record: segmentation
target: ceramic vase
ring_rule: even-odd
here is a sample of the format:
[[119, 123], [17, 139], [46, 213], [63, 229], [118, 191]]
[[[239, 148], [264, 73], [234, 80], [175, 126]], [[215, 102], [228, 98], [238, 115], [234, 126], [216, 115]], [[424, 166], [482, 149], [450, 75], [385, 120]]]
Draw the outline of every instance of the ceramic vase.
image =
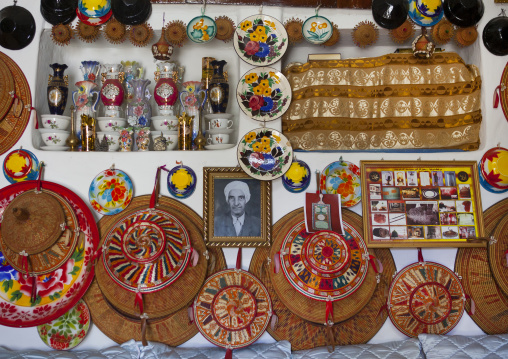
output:
[[136, 135], [136, 143], [138, 151], [147, 151], [150, 149], [148, 149], [150, 142], [150, 136], [149, 138], [150, 131], [148, 127], [144, 127], [137, 130]]
[[130, 82], [135, 79], [139, 79], [143, 78], [144, 70], [137, 61], [121, 61], [121, 65], [123, 66], [124, 78], [125, 96], [125, 100], [133, 99], [134, 94], [134, 90]]
[[178, 98], [178, 92], [177, 83], [179, 78], [178, 73], [179, 69], [174, 62], [163, 61], [157, 63], [157, 70], [155, 73], [155, 77], [156, 85], [154, 89], [154, 99], [158, 106], [159, 110], [159, 114], [163, 116], [168, 115], [174, 115], [174, 105]]
[[227, 76], [224, 72], [224, 66], [228, 63], [222, 59], [221, 61], [212, 61], [211, 63], [213, 67], [214, 73], [211, 82], [209, 86], [209, 97], [211, 107], [213, 113], [225, 113], [227, 109], [228, 102], [229, 96], [229, 86]]
[[95, 83], [100, 70], [100, 63], [96, 61], [82, 61], [81, 64], [80, 69], [83, 75], [85, 81], [90, 81]]
[[200, 121], [198, 120], [200, 111], [206, 101], [206, 91], [203, 89], [201, 89], [201, 82], [197, 81], [189, 81], [183, 83], [183, 89], [180, 94], [180, 102], [182, 107], [187, 114], [194, 117], [192, 129], [192, 139], [195, 139], [199, 131]]
[[120, 152], [128, 152], [132, 151], [132, 146], [133, 140], [132, 135], [133, 137], [133, 132], [132, 128], [124, 128], [126, 129], [121, 129], [118, 131], [120, 135], [119, 143], [120, 147]]
[[151, 107], [149, 101], [149, 93], [147, 94], [147, 88], [151, 81], [147, 79], [135, 79], [129, 82], [134, 90], [134, 94], [132, 99], [128, 100], [127, 105], [127, 115], [130, 126], [141, 127], [149, 127], [151, 118]]
[[79, 122], [82, 114], [86, 115], [90, 117], [96, 118], [96, 107], [100, 97], [99, 91], [94, 90], [97, 86], [94, 82], [90, 81], [80, 81], [75, 84], [78, 90], [72, 92], [72, 97], [73, 103], [76, 109], [76, 118]]
[[105, 108], [105, 117], [121, 117], [121, 106], [124, 99], [124, 90], [122, 84], [123, 76], [122, 65], [116, 64], [105, 64], [103, 67], [105, 71], [102, 75], [103, 79], [102, 81], [103, 85], [101, 91], [101, 100]]
[[49, 65], [53, 70], [53, 75], [49, 75], [47, 91], [47, 97], [49, 109], [50, 114], [59, 115], [63, 115], [66, 105], [68, 97], [68, 75], [63, 76], [64, 71], [69, 67], [65, 64], [61, 64], [55, 63]]

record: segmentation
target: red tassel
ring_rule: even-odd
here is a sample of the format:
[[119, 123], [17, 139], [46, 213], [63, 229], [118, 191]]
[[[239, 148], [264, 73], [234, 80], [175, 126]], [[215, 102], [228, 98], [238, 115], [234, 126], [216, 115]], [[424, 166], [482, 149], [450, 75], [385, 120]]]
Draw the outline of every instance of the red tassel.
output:
[[238, 251], [236, 265], [236, 269], [241, 269], [242, 255], [242, 248], [240, 247]]
[[141, 290], [140, 292], [139, 287], [138, 290], [136, 292], [135, 302], [134, 307], [138, 306], [140, 311], [140, 314], [143, 314], [144, 312], [143, 302]]
[[280, 251], [278, 251], [274, 256], [274, 273], [277, 274], [280, 270], [281, 263], [280, 260]]
[[164, 167], [166, 167], [164, 164], [163, 166], [159, 166], [157, 169], [156, 176], [155, 180], [154, 187], [150, 200], [150, 204], [149, 205], [151, 209], [155, 208], [156, 202], [157, 204], [157, 200], [160, 178], [160, 171], [162, 170], [169, 171]]
[[273, 312], [270, 322], [270, 326], [272, 331], [275, 331], [275, 329], [278, 323], [278, 316], [274, 313]]
[[192, 263], [192, 267], [195, 267], [197, 265], [199, 258], [199, 256], [198, 251], [191, 247], [190, 249], [191, 251], [190, 260]]
[[98, 258], [101, 256], [104, 248], [103, 246], [102, 246], [97, 249], [97, 250], [93, 255], [91, 259], [91, 261], [94, 265], [94, 267], [97, 263]]
[[471, 316], [475, 314], [475, 303], [474, 301], [469, 295], [465, 294], [465, 299], [470, 301], [470, 311], [468, 311], [468, 314]]
[[416, 249], [418, 250], [418, 261], [419, 263], [423, 263], [424, 261], [423, 255], [422, 253], [422, 249], [420, 248]]
[[37, 298], [37, 276], [34, 275], [32, 278], [32, 285], [31, 298], [31, 302], [34, 303], [36, 302]]
[[372, 255], [369, 255], [369, 261], [373, 268], [376, 274], [382, 273], [383, 271], [383, 266], [380, 260]]
[[22, 256], [22, 267], [26, 268], [25, 269], [25, 270], [27, 277], [29, 273], [28, 260], [28, 256], [25, 251], [24, 251], [19, 254]]
[[500, 85], [496, 87], [494, 92], [493, 107], [494, 108], [498, 108], [500, 100], [500, 93], [501, 85]]
[[188, 311], [189, 325], [193, 324], [194, 322], [194, 314], [193, 305], [192, 305], [188, 307]]
[[329, 319], [332, 323], [333, 321], [333, 303], [331, 300], [327, 300], [326, 305], [325, 316], [325, 320], [328, 324]]
[[507, 267], [508, 267], [508, 248], [505, 252], [505, 261], [504, 266]]
[[228, 348], [226, 351], [225, 359], [231, 359], [233, 358], [232, 353], [232, 349]]
[[39, 167], [39, 173], [37, 181], [37, 191], [39, 192], [41, 191], [42, 181], [42, 177], [43, 169], [45, 165], [44, 162], [41, 161]]
[[376, 318], [385, 310], [389, 309], [388, 308], [387, 304], [384, 304], [379, 310], [376, 316]]

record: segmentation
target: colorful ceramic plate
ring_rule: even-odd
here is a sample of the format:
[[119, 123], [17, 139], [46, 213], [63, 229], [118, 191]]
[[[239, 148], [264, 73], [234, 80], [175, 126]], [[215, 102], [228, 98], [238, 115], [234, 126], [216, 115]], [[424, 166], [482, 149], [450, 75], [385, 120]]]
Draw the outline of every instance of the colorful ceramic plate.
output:
[[419, 12], [424, 16], [429, 17], [433, 17], [440, 16], [441, 13], [443, 13], [443, 9], [441, 0], [416, 0], [416, 6]]
[[313, 233], [308, 233], [305, 228], [305, 224], [293, 228], [286, 236], [281, 246], [280, 256], [281, 266], [288, 282], [299, 292], [305, 296], [319, 301], [336, 300], [344, 299], [355, 292], [362, 284], [368, 272], [367, 248], [360, 234], [353, 228], [344, 222], [345, 235], [343, 236], [331, 231], [320, 231]]
[[288, 37], [287, 32], [283, 25], [276, 19], [270, 16], [264, 15], [253, 15], [246, 18], [237, 26], [234, 39], [234, 47], [239, 57], [246, 62], [252, 65], [259, 66], [269, 65], [275, 63], [283, 56], [287, 49], [288, 45]]
[[92, 181], [89, 188], [89, 201], [93, 208], [99, 213], [105, 215], [114, 215], [124, 210], [131, 202], [133, 195], [133, 186], [130, 177], [123, 171], [116, 169], [108, 169], [99, 173]]
[[482, 157], [479, 164], [481, 176], [492, 186], [497, 189], [504, 190], [508, 188], [508, 149], [500, 147], [495, 147], [488, 150]]
[[86, 304], [83, 300], [79, 300], [78, 304], [69, 311], [60, 317], [46, 324], [36, 326], [40, 337], [45, 344], [51, 348], [57, 350], [68, 350], [74, 348], [82, 342], [89, 330], [91, 321], [90, 320], [90, 313]]
[[265, 128], [258, 128], [246, 134], [240, 141], [238, 145], [237, 152], [238, 161], [241, 167], [247, 174], [256, 179], [263, 180], [272, 180], [281, 177], [291, 166], [293, 156], [293, 152], [291, 144], [287, 138], [279, 132], [273, 129]]
[[267, 290], [258, 278], [248, 272], [238, 269], [227, 269], [219, 272], [208, 278], [194, 301], [194, 314], [195, 322], [202, 335], [212, 343], [220, 347], [232, 349], [248, 346], [261, 337], [267, 327], [272, 315], [272, 304]]
[[[49, 322], [61, 316], [72, 308], [86, 292], [94, 276], [94, 267], [90, 265], [92, 256], [98, 246], [100, 238], [95, 220], [87, 205], [73, 192], [63, 186], [50, 182], [42, 181], [42, 188], [58, 193], [69, 203], [77, 217], [82, 232], [78, 243], [72, 255], [63, 266], [53, 272], [37, 277], [37, 299], [34, 305], [30, 300], [32, 289], [32, 281], [26, 278], [9, 266], [0, 266], [0, 307], [2, 311], [0, 318], [0, 324], [15, 327], [26, 327], [35, 326]], [[37, 181], [24, 181], [0, 189], [0, 215], [2, 215], [8, 204], [17, 196], [28, 190], [36, 188]]]
[[498, 193], [496, 194], [503, 193], [504, 193], [508, 191], [508, 188], [504, 189], [500, 189], [493, 186], [486, 181], [481, 172], [482, 168], [481, 167], [481, 161], [478, 165], [479, 177], [480, 183], [483, 188], [492, 193]]
[[112, 15], [112, 11], [107, 12], [104, 16], [100, 17], [89, 17], [84, 14], [80, 12], [78, 8], [76, 8], [76, 12], [79, 19], [80, 20], [87, 25], [94, 26], [98, 26], [103, 24], [109, 20]]
[[330, 39], [333, 33], [333, 27], [331, 23], [327, 18], [320, 16], [315, 15], [309, 18], [305, 21], [302, 27], [302, 32], [304, 39], [313, 44], [322, 44]]
[[240, 107], [247, 116], [259, 121], [269, 121], [277, 119], [285, 113], [289, 107], [292, 97], [292, 93], [290, 85], [285, 76], [278, 70], [268, 67], [259, 67], [251, 70], [244, 74], [240, 80], [237, 87], [237, 99]]
[[414, 263], [402, 269], [393, 280], [388, 294], [388, 310], [390, 318], [395, 326], [404, 334], [410, 337], [417, 337], [420, 333], [433, 334], [445, 334], [456, 326], [463, 314], [465, 302], [465, 295], [460, 280], [452, 270], [440, 264], [431, 262]]
[[299, 193], [305, 191], [308, 187], [310, 183], [311, 177], [311, 172], [309, 166], [303, 161], [294, 159], [289, 169], [282, 177], [282, 181], [284, 188], [288, 191], [292, 193]]
[[191, 249], [189, 235], [182, 223], [171, 214], [163, 210], [146, 208], [127, 215], [119, 219], [105, 237], [104, 243], [106, 247], [103, 251], [102, 258], [104, 267], [116, 284], [129, 291], [134, 292], [138, 290], [142, 293], [149, 293], [158, 291], [166, 287], [178, 279], [184, 271], [189, 261]]
[[18, 149], [9, 153], [5, 158], [3, 164], [3, 172], [6, 179], [12, 184], [27, 180], [33, 180], [37, 179], [39, 172], [39, 162], [36, 156], [30, 151], [22, 149]]
[[168, 174], [167, 181], [168, 190], [171, 195], [177, 198], [183, 199], [188, 197], [192, 195], [196, 187], [197, 178], [195, 173], [189, 166], [179, 165], [170, 170]]
[[328, 165], [321, 173], [320, 186], [321, 193], [326, 194], [341, 194], [341, 203], [343, 207], [351, 207], [359, 203], [361, 199], [360, 170], [358, 166], [350, 162], [344, 161], [337, 161]]
[[438, 13], [434, 17], [429, 17], [424, 15], [418, 10], [417, 5], [417, 0], [409, 0], [409, 9], [408, 14], [413, 22], [419, 26], [429, 27], [435, 25], [443, 18], [444, 12], [441, 6]]
[[217, 30], [217, 26], [214, 20], [207, 16], [202, 15], [192, 19], [187, 26], [187, 35], [190, 40], [194, 42], [199, 44], [206, 43], [210, 41], [215, 38]]
[[78, 8], [83, 15], [93, 18], [101, 17], [107, 14], [111, 9], [111, 0], [97, 0], [89, 1], [79, 0], [78, 3]]

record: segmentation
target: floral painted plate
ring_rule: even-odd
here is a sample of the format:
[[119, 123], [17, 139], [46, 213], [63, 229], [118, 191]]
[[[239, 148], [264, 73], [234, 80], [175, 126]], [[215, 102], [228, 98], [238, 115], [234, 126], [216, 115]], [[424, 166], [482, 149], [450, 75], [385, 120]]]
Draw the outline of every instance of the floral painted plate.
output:
[[99, 213], [105, 215], [114, 215], [124, 210], [131, 202], [133, 194], [133, 186], [130, 177], [123, 171], [116, 169], [108, 169], [99, 173], [93, 180], [90, 185], [89, 192], [89, 201], [93, 208]]
[[327, 18], [320, 16], [315, 15], [309, 18], [305, 21], [302, 27], [302, 33], [304, 38], [309, 42], [313, 44], [322, 44], [330, 39], [333, 33], [333, 27], [331, 23]]
[[5, 158], [3, 164], [3, 172], [6, 179], [12, 184], [27, 180], [33, 180], [37, 179], [39, 172], [39, 162], [36, 156], [30, 151], [22, 149], [18, 149], [9, 153]]
[[196, 187], [197, 178], [195, 173], [189, 166], [179, 165], [170, 170], [168, 174], [167, 180], [168, 190], [172, 196], [182, 199], [186, 198], [192, 195]]
[[321, 174], [320, 185], [321, 194], [341, 194], [341, 207], [351, 207], [359, 203], [361, 199], [360, 170], [358, 166], [350, 162], [344, 161], [337, 161], [328, 165]]
[[234, 47], [239, 57], [246, 62], [252, 65], [258, 66], [269, 65], [275, 63], [283, 56], [287, 49], [288, 45], [288, 37], [287, 32], [283, 25], [276, 19], [270, 16], [264, 15], [254, 15], [246, 18], [238, 25], [235, 34], [234, 43]]
[[[92, 256], [98, 246], [100, 237], [94, 217], [88, 207], [81, 198], [65, 187], [51, 182], [42, 181], [42, 188], [55, 192], [64, 198], [70, 205], [77, 217], [81, 230], [79, 241], [72, 255], [63, 266], [52, 272], [37, 277], [37, 298], [34, 304], [30, 300], [32, 289], [32, 279], [27, 279], [9, 265], [4, 265], [5, 259], [1, 253], [0, 258], [0, 318], [0, 325], [15, 327], [30, 327], [47, 323], [61, 316], [74, 307], [87, 290], [94, 276], [94, 266], [91, 266]], [[24, 181], [0, 189], [0, 217], [9, 203], [19, 195], [29, 190], [36, 188], [37, 181]]]
[[256, 179], [263, 180], [272, 180], [281, 177], [290, 167], [292, 162], [293, 154], [291, 143], [286, 137], [276, 130], [267, 128], [260, 128], [252, 131], [245, 135], [240, 141], [237, 150], [238, 161], [241, 167], [247, 174]]
[[207, 16], [202, 15], [192, 19], [187, 26], [187, 35], [190, 40], [194, 42], [199, 44], [206, 43], [210, 41], [215, 38], [217, 30], [216, 22], [211, 18]]
[[287, 111], [291, 102], [292, 94], [291, 88], [289, 82], [283, 74], [277, 70], [269, 67], [259, 67], [251, 70], [244, 74], [238, 84], [237, 89], [237, 99], [240, 107], [245, 114], [254, 119], [260, 121], [269, 121], [277, 119]]
[[86, 303], [81, 299], [76, 306], [60, 317], [46, 324], [37, 326], [38, 333], [43, 342], [51, 348], [57, 350], [68, 350], [73, 348], [80, 344], [88, 332], [90, 327], [90, 313]]
[[432, 17], [426, 16], [419, 11], [417, 5], [417, 0], [409, 0], [409, 9], [408, 14], [412, 21], [419, 26], [428, 27], [436, 25], [439, 21], [443, 18], [444, 12], [442, 7], [436, 9], [437, 12]]

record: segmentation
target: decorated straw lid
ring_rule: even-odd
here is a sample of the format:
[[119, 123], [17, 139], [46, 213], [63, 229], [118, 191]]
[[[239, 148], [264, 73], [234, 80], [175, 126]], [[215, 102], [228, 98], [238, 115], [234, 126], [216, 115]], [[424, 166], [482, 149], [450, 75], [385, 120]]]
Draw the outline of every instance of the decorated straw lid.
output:
[[413, 37], [415, 33], [413, 21], [412, 23], [410, 20], [405, 20], [405, 22], [400, 26], [392, 30], [390, 30], [389, 34], [392, 40], [397, 43], [403, 43]]
[[373, 22], [369, 21], [364, 21], [357, 24], [354, 28], [351, 34], [354, 42], [357, 47], [364, 48], [373, 44], [378, 41], [379, 34], [379, 30]]
[[447, 19], [441, 21], [433, 27], [431, 33], [433, 41], [437, 44], [442, 45], [448, 43], [453, 37], [455, 33], [454, 27]]
[[388, 312], [393, 323], [401, 332], [410, 337], [417, 337], [420, 333], [437, 334], [445, 334], [456, 326], [463, 314], [466, 299], [463, 288], [457, 275], [450, 269], [438, 263], [430, 262], [424, 262], [422, 257], [419, 262], [408, 265], [397, 274], [390, 287], [388, 299]]
[[508, 216], [504, 216], [500, 221], [493, 233], [494, 240], [491, 243], [488, 248], [488, 253], [490, 268], [493, 276], [501, 291], [506, 295], [508, 295], [508, 236], [506, 235], [508, 228]]

